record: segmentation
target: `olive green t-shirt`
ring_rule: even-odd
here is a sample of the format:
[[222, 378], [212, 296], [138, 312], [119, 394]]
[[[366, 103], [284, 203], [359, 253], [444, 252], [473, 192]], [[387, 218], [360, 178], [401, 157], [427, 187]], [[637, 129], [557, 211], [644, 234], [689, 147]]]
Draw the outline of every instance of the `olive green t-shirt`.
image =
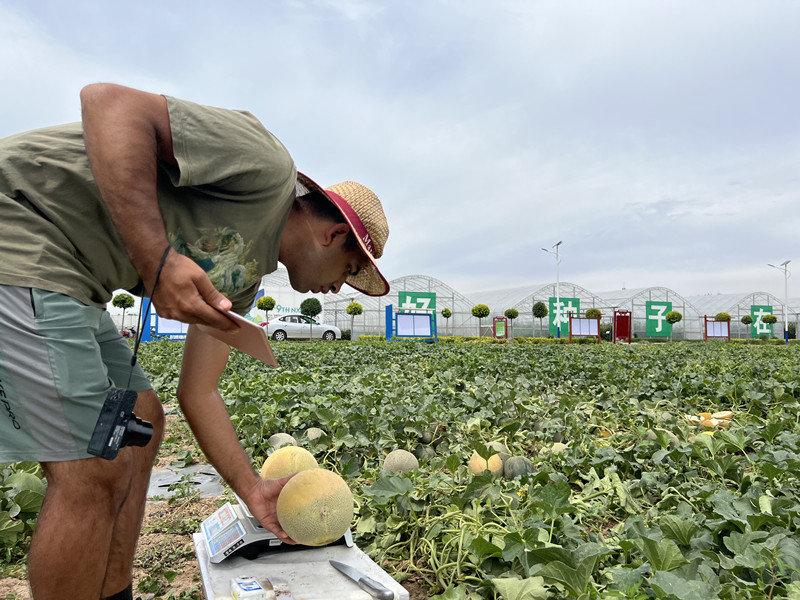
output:
[[[170, 244], [179, 252], [191, 258], [207, 272], [215, 287], [232, 300], [236, 312], [245, 313], [250, 307], [263, 275], [276, 270], [280, 237], [293, 201], [296, 171], [287, 149], [248, 112], [211, 107], [167, 97], [174, 152], [178, 168], [158, 160], [157, 198]], [[107, 212], [91, 171], [79, 122], [26, 132], [0, 139], [0, 284], [34, 287], [66, 294], [84, 303], [104, 307], [118, 288], [140, 293], [143, 285]], [[163, 248], [152, 248], [155, 255], [160, 256]]]

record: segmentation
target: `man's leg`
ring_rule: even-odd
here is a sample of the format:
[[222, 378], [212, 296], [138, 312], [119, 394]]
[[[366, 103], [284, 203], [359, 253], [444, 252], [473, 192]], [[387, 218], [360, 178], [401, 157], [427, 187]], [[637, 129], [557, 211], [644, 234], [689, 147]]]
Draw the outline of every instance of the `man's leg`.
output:
[[136, 546], [141, 528], [151, 472], [164, 431], [164, 415], [160, 401], [152, 389], [139, 394], [134, 411], [137, 416], [151, 422], [154, 428], [153, 437], [146, 447], [128, 447], [122, 450], [132, 455], [132, 479], [129, 492], [120, 509], [114, 525], [101, 596], [105, 598], [122, 590], [132, 583], [133, 563]]
[[67, 461], [41, 463], [48, 482], [45, 498], [29, 553], [29, 579], [34, 600], [62, 600], [67, 597], [76, 600], [97, 600], [100, 596], [114, 527], [120, 508], [128, 494], [131, 481], [133, 463], [131, 455], [121, 454], [113, 461], [97, 458]]

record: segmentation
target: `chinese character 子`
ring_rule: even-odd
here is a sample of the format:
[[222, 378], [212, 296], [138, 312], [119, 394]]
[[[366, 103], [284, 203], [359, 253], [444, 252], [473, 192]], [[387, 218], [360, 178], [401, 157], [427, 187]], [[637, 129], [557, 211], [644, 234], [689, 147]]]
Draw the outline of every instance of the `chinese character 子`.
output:
[[663, 328], [663, 324], [666, 319], [666, 315], [667, 305], [662, 305], [652, 304], [651, 308], [657, 311], [648, 315], [647, 318], [650, 320], [655, 320], [657, 323], [655, 331], [657, 332], [661, 332]]

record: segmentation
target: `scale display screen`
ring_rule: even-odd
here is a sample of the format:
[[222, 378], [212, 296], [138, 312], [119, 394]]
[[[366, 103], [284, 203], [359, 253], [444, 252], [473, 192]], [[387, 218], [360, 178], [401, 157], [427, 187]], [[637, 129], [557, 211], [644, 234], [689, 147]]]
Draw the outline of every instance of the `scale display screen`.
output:
[[208, 542], [209, 552], [212, 556], [216, 555], [220, 553], [243, 538], [246, 532], [241, 524], [237, 520], [235, 525], [229, 528], [211, 539], [207, 538]]

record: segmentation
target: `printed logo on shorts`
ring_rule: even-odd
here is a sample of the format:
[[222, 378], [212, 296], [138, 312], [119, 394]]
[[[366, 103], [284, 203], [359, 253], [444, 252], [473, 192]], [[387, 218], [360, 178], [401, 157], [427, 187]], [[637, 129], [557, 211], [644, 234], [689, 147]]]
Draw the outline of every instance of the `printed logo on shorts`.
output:
[[17, 420], [15, 415], [7, 398], [4, 385], [1, 379], [0, 381], [0, 401], [7, 412], [7, 416], [10, 420], [12, 424], [15, 429], [20, 430], [21, 426]]

